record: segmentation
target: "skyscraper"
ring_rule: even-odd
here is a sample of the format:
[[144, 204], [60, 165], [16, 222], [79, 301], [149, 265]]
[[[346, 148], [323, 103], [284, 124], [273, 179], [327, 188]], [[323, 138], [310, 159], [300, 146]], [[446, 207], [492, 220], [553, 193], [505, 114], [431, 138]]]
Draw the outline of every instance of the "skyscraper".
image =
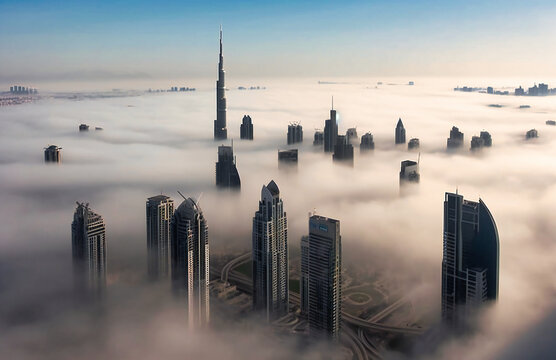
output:
[[447, 140], [447, 148], [449, 149], [453, 149], [458, 148], [462, 146], [464, 141], [464, 133], [460, 132], [458, 127], [454, 126], [453, 126], [450, 132], [450, 136]]
[[353, 145], [348, 141], [347, 137], [343, 135], [339, 135], [335, 144], [334, 148], [333, 161], [340, 161], [348, 163], [353, 165], [354, 156], [353, 153]]
[[308, 306], [307, 313], [310, 335], [318, 337], [325, 337], [338, 338], [341, 324], [341, 312], [342, 308], [341, 299], [341, 248], [340, 221], [316, 215], [312, 215], [309, 220], [309, 235], [306, 254], [308, 292], [306, 297]]
[[405, 160], [401, 162], [401, 169], [399, 174], [400, 184], [401, 185], [406, 182], [418, 183], [420, 179], [419, 168], [419, 163], [411, 160]]
[[308, 313], [308, 299], [309, 293], [308, 264], [309, 236], [303, 236], [300, 243], [301, 253], [301, 258], [300, 265], [301, 269], [300, 276], [300, 308], [301, 314], [307, 317]]
[[187, 320], [190, 328], [202, 327], [208, 324], [210, 317], [209, 284], [209, 243], [207, 223], [199, 206], [192, 198], [186, 198], [174, 212], [171, 224], [171, 271], [172, 287], [175, 294], [186, 299], [187, 309]]
[[222, 145], [218, 147], [218, 160], [216, 164], [216, 186], [224, 188], [240, 188], [241, 184], [240, 177], [236, 165], [236, 161], [235, 157], [233, 153], [233, 146], [228, 146]]
[[148, 270], [149, 278], [153, 280], [160, 278], [167, 278], [169, 273], [170, 255], [170, 227], [171, 221], [174, 211], [174, 202], [170, 197], [163, 195], [159, 195], [149, 198], [146, 203], [146, 217], [147, 239], [148, 265]]
[[299, 143], [303, 141], [303, 133], [302, 126], [298, 123], [293, 123], [288, 125], [287, 142], [289, 144]]
[[287, 314], [289, 306], [289, 276], [288, 267], [289, 263], [287, 233], [287, 220], [279, 190], [275, 182], [271, 181], [267, 186], [263, 186], [258, 210], [253, 219], [252, 243], [253, 289], [253, 301], [254, 309], [263, 312], [268, 322], [277, 319]]
[[333, 152], [336, 142], [338, 135], [338, 129], [336, 115], [336, 110], [334, 110], [332, 104], [332, 108], [330, 111], [330, 119], [325, 121], [324, 136], [324, 152]]
[[216, 83], [216, 94], [217, 116], [216, 120], [214, 122], [214, 140], [220, 140], [227, 139], [226, 111], [227, 107], [226, 103], [225, 90], [225, 73], [223, 65], [222, 38], [222, 26], [220, 29], [220, 50], [219, 54], [218, 75], [218, 79]]
[[106, 250], [105, 225], [101, 216], [90, 209], [89, 204], [77, 203], [77, 207], [74, 214], [72, 225], [72, 247], [73, 265], [76, 284], [80, 290], [93, 295], [100, 295], [104, 290], [106, 283]]
[[316, 130], [314, 134], [314, 138], [313, 143], [314, 146], [319, 146], [324, 144], [324, 134], [322, 131], [318, 130]]
[[406, 132], [402, 121], [400, 117], [399, 119], [396, 126], [395, 133], [395, 144], [402, 144], [406, 143]]
[[347, 141], [353, 145], [357, 144], [359, 139], [356, 128], [350, 128], [346, 131], [346, 135]]
[[62, 148], [55, 145], [49, 145], [48, 147], [44, 149], [44, 158], [45, 162], [50, 162], [59, 163], [61, 162], [62, 158], [61, 150]]
[[466, 318], [471, 314], [482, 304], [490, 300], [498, 300], [499, 240], [497, 228], [491, 213], [480, 198], [478, 202], [466, 201], [460, 194], [446, 193], [444, 204], [443, 258], [442, 263], [442, 317], [444, 321], [451, 325], [458, 327], [464, 323]]
[[362, 152], [375, 149], [374, 148], [374, 142], [372, 133], [368, 132], [361, 137], [360, 150]]
[[243, 120], [242, 118], [242, 123], [240, 126], [240, 139], [253, 140], [253, 126], [251, 117], [248, 115], [244, 115]]
[[420, 145], [420, 142], [418, 138], [412, 138], [408, 143], [408, 150], [414, 150], [419, 149]]

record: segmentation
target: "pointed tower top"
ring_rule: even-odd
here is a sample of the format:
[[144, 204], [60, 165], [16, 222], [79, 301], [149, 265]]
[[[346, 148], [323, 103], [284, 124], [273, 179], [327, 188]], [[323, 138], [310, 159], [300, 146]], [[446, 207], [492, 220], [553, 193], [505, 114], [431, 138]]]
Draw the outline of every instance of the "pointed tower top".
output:
[[397, 127], [403, 127], [403, 123], [400, 117], [397, 124]]
[[332, 97], [332, 105], [331, 110], [334, 110], [334, 105], [333, 98], [333, 94]]

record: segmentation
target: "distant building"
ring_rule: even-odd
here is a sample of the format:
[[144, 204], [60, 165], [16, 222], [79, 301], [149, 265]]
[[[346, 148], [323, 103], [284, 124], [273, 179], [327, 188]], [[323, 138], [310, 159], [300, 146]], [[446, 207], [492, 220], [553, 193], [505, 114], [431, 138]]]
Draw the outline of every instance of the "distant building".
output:
[[490, 94], [494, 94], [494, 90], [493, 87], [489, 87], [491, 86], [487, 87], [487, 93]]
[[304, 261], [307, 266], [306, 274], [308, 290], [306, 294], [307, 314], [310, 336], [321, 337], [339, 338], [341, 326], [342, 298], [341, 283], [342, 255], [341, 248], [340, 221], [316, 215], [312, 215], [309, 220], [309, 235], [306, 247], [306, 257]]
[[543, 96], [548, 95], [549, 91], [548, 86], [547, 84], [540, 83], [538, 86], [538, 95]]
[[332, 108], [330, 111], [330, 118], [325, 121], [324, 136], [324, 152], [333, 152], [336, 142], [338, 135], [338, 128], [336, 116], [336, 110]]
[[401, 186], [406, 182], [418, 183], [420, 180], [419, 167], [419, 163], [414, 161], [409, 160], [405, 160], [401, 162], [401, 169], [399, 174], [400, 184]]
[[473, 136], [471, 141], [471, 145], [470, 150], [472, 151], [476, 151], [482, 149], [485, 145], [484, 139], [478, 136]]
[[455, 126], [453, 126], [450, 132], [450, 136], [447, 140], [447, 148], [449, 149], [453, 149], [458, 148], [462, 146], [464, 141], [464, 134], [458, 130], [460, 129]]
[[491, 147], [492, 145], [492, 138], [489, 132], [485, 131], [481, 131], [480, 136], [481, 139], [483, 139], [485, 148], [486, 147]]
[[526, 139], [529, 139], [538, 138], [538, 133], [536, 129], [532, 129], [526, 132]]
[[346, 135], [347, 141], [353, 145], [357, 144], [359, 141], [359, 139], [356, 128], [350, 128], [346, 131]]
[[89, 204], [77, 203], [77, 207], [74, 214], [72, 225], [72, 253], [74, 274], [77, 288], [84, 293], [95, 296], [100, 296], [104, 291], [106, 284], [106, 245], [105, 224], [102, 217], [89, 208]]
[[301, 143], [303, 140], [303, 133], [302, 126], [298, 123], [293, 123], [289, 125], [288, 124], [287, 143], [290, 144]]
[[219, 53], [218, 74], [218, 79], [216, 83], [216, 94], [217, 116], [216, 120], [214, 120], [214, 140], [223, 140], [227, 139], [227, 127], [226, 118], [227, 104], [225, 94], [225, 71], [223, 65], [222, 37], [222, 28], [220, 28], [220, 49]]
[[290, 149], [286, 150], [278, 150], [278, 158], [279, 162], [293, 164], [297, 164], [298, 160], [298, 149]]
[[166, 278], [169, 276], [170, 256], [170, 228], [171, 222], [174, 212], [174, 202], [170, 197], [163, 195], [157, 195], [147, 199], [146, 204], [146, 214], [148, 274], [151, 280], [156, 280], [160, 278]]
[[463, 196], [447, 192], [445, 196], [444, 207], [443, 257], [442, 264], [442, 318], [449, 325], [458, 327], [464, 325], [467, 318], [471, 315], [484, 303], [488, 301], [494, 301], [498, 299], [499, 257], [499, 239], [496, 225], [490, 212], [482, 200], [475, 202], [464, 200]]
[[233, 146], [228, 146], [222, 145], [218, 147], [218, 160], [216, 164], [216, 186], [223, 188], [240, 188], [241, 184], [240, 177], [236, 165], [236, 161], [235, 157], [233, 153]]
[[210, 319], [209, 278], [210, 271], [209, 260], [209, 240], [207, 223], [199, 206], [192, 198], [186, 198], [174, 212], [171, 224], [171, 270], [172, 288], [175, 295], [186, 300], [186, 317], [190, 329], [204, 327], [209, 323]]
[[408, 150], [414, 150], [419, 149], [420, 145], [420, 142], [418, 138], [412, 138], [408, 143]]
[[351, 163], [353, 165], [354, 156], [353, 151], [353, 144], [349, 143], [346, 136], [339, 135], [336, 142], [334, 149], [333, 160], [336, 161], [343, 161]]
[[547, 120], [546, 123], [546, 125], [550, 125], [552, 126], [556, 125], [556, 121], [552, 120]]
[[263, 312], [267, 321], [275, 320], [288, 314], [289, 306], [289, 269], [287, 223], [287, 217], [278, 187], [272, 180], [267, 186], [263, 186], [258, 210], [253, 219], [252, 244], [253, 303], [254, 310]]
[[322, 131], [318, 130], [316, 130], [314, 134], [314, 138], [313, 145], [315, 146], [319, 146], [324, 144], [324, 134]]
[[374, 142], [372, 133], [368, 132], [361, 137], [360, 150], [362, 152], [370, 150], [373, 150], [375, 145]]
[[515, 89], [514, 94], [517, 96], [523, 96], [525, 95], [525, 91], [520, 85], [520, 87]]
[[240, 126], [240, 139], [253, 140], [253, 126], [251, 117], [248, 115], [244, 115], [243, 120], [242, 118], [242, 123]]
[[85, 124], [81, 124], [79, 125], [79, 129], [80, 133], [82, 131], [87, 131], [89, 130], [89, 126]]
[[50, 145], [44, 149], [44, 161], [48, 163], [48, 162], [59, 163], [61, 162], [62, 158], [61, 150], [62, 148], [55, 145]]
[[532, 96], [538, 96], [539, 94], [539, 89], [535, 83], [534, 87], [530, 87], [528, 90], [527, 95]]
[[406, 132], [402, 121], [400, 117], [399, 119], [395, 130], [395, 144], [402, 144], [406, 143]]

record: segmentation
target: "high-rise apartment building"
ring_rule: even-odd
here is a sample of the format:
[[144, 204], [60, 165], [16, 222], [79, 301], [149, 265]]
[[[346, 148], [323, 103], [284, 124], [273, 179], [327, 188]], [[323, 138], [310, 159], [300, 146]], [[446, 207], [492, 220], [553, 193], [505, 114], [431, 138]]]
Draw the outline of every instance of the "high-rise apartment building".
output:
[[236, 161], [235, 157], [233, 153], [233, 146], [228, 146], [222, 145], [218, 147], [218, 160], [216, 163], [216, 186], [223, 188], [241, 188], [241, 182], [239, 174], [236, 165]]
[[287, 144], [292, 144], [299, 143], [303, 141], [303, 131], [302, 126], [298, 123], [293, 123], [288, 125], [287, 140]]
[[44, 158], [45, 162], [47, 162], [60, 163], [62, 159], [62, 155], [61, 150], [62, 148], [55, 145], [50, 145], [44, 149]]
[[240, 139], [251, 140], [253, 140], [253, 125], [251, 117], [248, 115], [244, 115], [243, 120], [242, 118], [242, 123], [240, 126]]
[[167, 278], [169, 274], [170, 258], [170, 226], [174, 211], [174, 202], [170, 197], [163, 195], [157, 195], [147, 199], [146, 206], [147, 251], [148, 255], [148, 275], [151, 280], [155, 280], [159, 278]]

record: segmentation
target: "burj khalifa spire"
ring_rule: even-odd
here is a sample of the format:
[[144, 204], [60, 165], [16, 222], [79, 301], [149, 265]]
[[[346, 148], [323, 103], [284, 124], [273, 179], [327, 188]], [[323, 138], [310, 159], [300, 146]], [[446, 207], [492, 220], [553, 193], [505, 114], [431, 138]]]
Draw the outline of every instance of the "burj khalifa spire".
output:
[[222, 27], [220, 27], [220, 50], [219, 54], [218, 75], [218, 79], [216, 83], [216, 94], [217, 116], [216, 120], [214, 122], [214, 139], [217, 140], [227, 139], [226, 114], [225, 80], [225, 72], [223, 66], [222, 39]]

